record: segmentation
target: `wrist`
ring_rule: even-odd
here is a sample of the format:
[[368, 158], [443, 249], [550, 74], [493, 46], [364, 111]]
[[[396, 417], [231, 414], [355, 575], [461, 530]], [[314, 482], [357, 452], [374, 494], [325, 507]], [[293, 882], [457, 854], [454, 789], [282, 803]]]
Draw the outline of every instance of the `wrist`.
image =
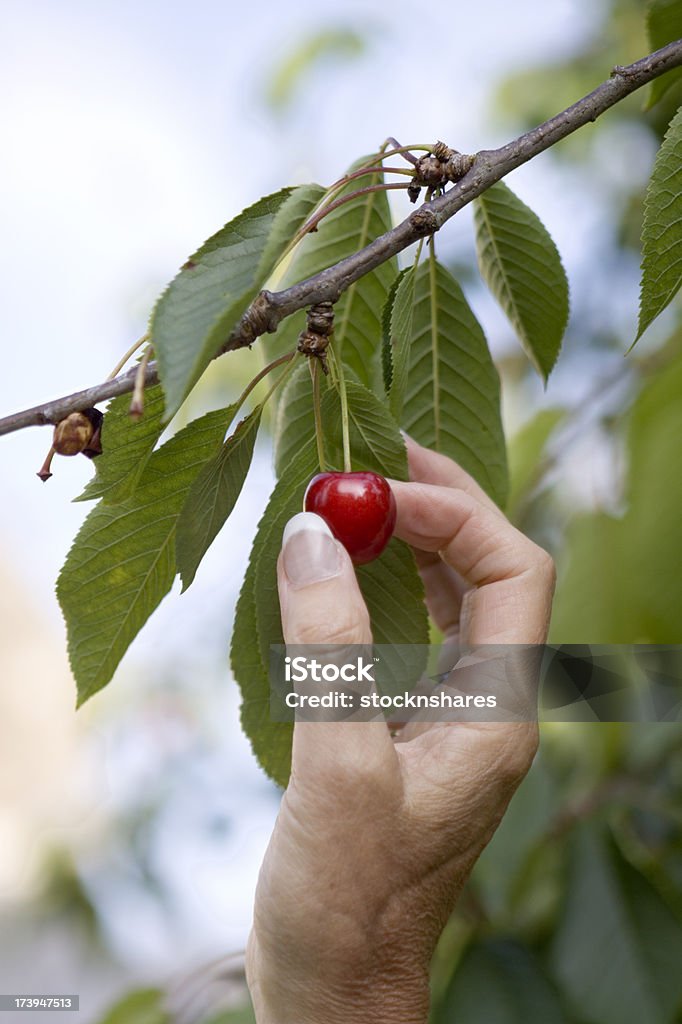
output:
[[322, 970], [313, 962], [304, 963], [280, 950], [274, 954], [264, 951], [254, 931], [250, 937], [247, 951], [246, 972], [257, 1024], [345, 1024], [366, 1024], [370, 1020], [375, 1024], [426, 1024], [429, 1011], [429, 968], [403, 964], [400, 969], [375, 951], [372, 956], [364, 958], [355, 954], [346, 962], [337, 959]]

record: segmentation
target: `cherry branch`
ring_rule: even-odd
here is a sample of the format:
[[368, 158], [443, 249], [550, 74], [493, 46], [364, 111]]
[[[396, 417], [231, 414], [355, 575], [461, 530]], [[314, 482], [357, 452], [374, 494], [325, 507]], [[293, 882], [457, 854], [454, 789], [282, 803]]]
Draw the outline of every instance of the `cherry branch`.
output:
[[[417, 241], [436, 232], [460, 210], [509, 173], [600, 116], [620, 101], [661, 75], [682, 65], [682, 38], [627, 66], [616, 66], [608, 79], [583, 98], [542, 124], [497, 149], [478, 152], [469, 171], [444, 194], [418, 208], [400, 224], [342, 261], [305, 280], [279, 292], [262, 291], [244, 314], [237, 328], [216, 353], [216, 358], [224, 353], [251, 345], [261, 334], [274, 332], [286, 317], [307, 306], [326, 301], [335, 302], [350, 285]], [[134, 367], [112, 380], [0, 419], [0, 435], [35, 425], [56, 424], [71, 412], [79, 411], [116, 396], [133, 391], [138, 369]], [[144, 385], [149, 386], [159, 381], [156, 362], [150, 362], [145, 371]]]

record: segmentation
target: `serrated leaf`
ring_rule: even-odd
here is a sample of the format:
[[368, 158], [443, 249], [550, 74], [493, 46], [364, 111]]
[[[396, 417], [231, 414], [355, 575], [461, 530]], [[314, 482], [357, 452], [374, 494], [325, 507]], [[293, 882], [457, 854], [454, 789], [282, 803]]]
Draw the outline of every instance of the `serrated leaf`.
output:
[[[256, 757], [267, 774], [282, 787], [286, 786], [290, 770], [293, 727], [288, 723], [272, 722], [270, 715], [269, 644], [282, 642], [276, 579], [276, 565], [284, 525], [290, 517], [302, 510], [302, 498], [307, 483], [318, 467], [315, 443], [313, 439], [299, 451], [276, 486], [260, 521], [252, 547], [245, 578], [237, 605], [231, 650], [231, 665], [242, 694], [241, 722]], [[267, 624], [275, 621], [277, 634], [269, 641]], [[259, 580], [258, 575], [261, 562], [266, 566]]]
[[414, 327], [416, 267], [406, 269], [401, 276], [396, 288], [391, 311], [390, 326], [390, 347], [392, 372], [389, 399], [389, 407], [393, 416], [398, 422], [402, 421], [405, 394], [411, 362], [411, 348], [414, 338]]
[[392, 343], [392, 335], [391, 324], [396, 295], [401, 282], [406, 274], [410, 273], [412, 268], [405, 268], [394, 279], [382, 312], [382, 370], [384, 387], [387, 394], [391, 391], [394, 373], [394, 357]]
[[[391, 227], [390, 212], [385, 192], [364, 194], [343, 205], [322, 220], [316, 232], [309, 234], [300, 244], [279, 287], [286, 287], [305, 279], [357, 252]], [[350, 286], [335, 305], [334, 343], [336, 352], [364, 383], [373, 384], [381, 339], [381, 314], [397, 269], [396, 259], [391, 259]], [[293, 349], [305, 324], [305, 313], [301, 311], [285, 320], [274, 337], [266, 342], [268, 351], [273, 357]], [[365, 178], [351, 182], [339, 195], [379, 182], [380, 175], [370, 175]]]
[[275, 217], [257, 274], [258, 279], [264, 282], [271, 274], [299, 229], [310, 217], [326, 194], [325, 187], [312, 183], [295, 188], [279, 209]]
[[[398, 427], [383, 403], [371, 391], [353, 380], [346, 380], [346, 388], [349, 417], [349, 432], [352, 466], [353, 470], [370, 470], [395, 479], [406, 480], [408, 475], [406, 449]], [[343, 466], [343, 446], [340, 397], [335, 389], [330, 388], [322, 396], [321, 409], [327, 457], [332, 467], [341, 470]]]
[[270, 687], [267, 663], [263, 663], [257, 638], [256, 602], [254, 589], [255, 577], [255, 562], [259, 553], [254, 546], [236, 609], [231, 645], [230, 660], [234, 676], [240, 688], [242, 699], [240, 715], [242, 729], [249, 740], [255, 755], [266, 774], [283, 788], [287, 785], [290, 770], [293, 729], [292, 724], [272, 721], [270, 713]]
[[176, 563], [183, 582], [183, 592], [189, 587], [206, 552], [231, 513], [240, 494], [251, 463], [263, 407], [259, 405], [252, 413], [240, 422], [215, 456], [204, 465], [189, 489], [177, 523], [176, 544]]
[[675, 1024], [682, 1005], [682, 979], [678, 968], [682, 958], [682, 927], [645, 877], [625, 863], [612, 842], [596, 827], [585, 824], [576, 831], [572, 845], [572, 861], [564, 915], [557, 928], [552, 953], [554, 974], [579, 1017], [589, 1005], [589, 1019], [596, 1024], [640, 1024], [644, 1020], [659, 1024]]
[[[281, 392], [277, 406], [273, 433], [274, 461], [277, 478], [286, 471], [291, 459], [309, 440], [314, 432], [313, 394], [309, 360], [305, 359], [294, 371]], [[323, 378], [321, 386], [326, 390], [327, 378]]]
[[458, 1024], [563, 1024], [569, 1024], [553, 985], [542, 969], [540, 961], [525, 947], [514, 941], [497, 939], [476, 943], [467, 949], [440, 1004], [434, 1007], [431, 1024], [449, 1024], [455, 1020]]
[[255, 297], [284, 251], [291, 237], [316, 201], [319, 186], [302, 186], [297, 189], [286, 188], [253, 204], [208, 240], [188, 261], [160, 298], [152, 316], [150, 331], [166, 396], [166, 419], [172, 416], [208, 365], [222, 343], [226, 341], [251, 301]]
[[542, 475], [544, 452], [547, 444], [566, 417], [566, 410], [561, 408], [541, 409], [511, 440], [509, 447], [509, 461], [510, 489], [506, 507], [507, 516], [513, 523], [521, 515], [527, 502], [531, 496]]
[[[349, 427], [352, 462], [355, 470], [368, 469], [384, 473], [397, 479], [406, 479], [407, 468], [404, 444], [396, 424], [382, 401], [363, 385], [353, 378], [352, 370], [345, 368], [346, 386], [349, 409]], [[278, 477], [286, 471], [292, 458], [314, 435], [314, 423], [312, 387], [308, 366], [301, 366], [292, 376], [283, 394], [278, 408], [275, 427], [275, 464]], [[327, 459], [330, 468], [341, 470], [343, 466], [343, 450], [340, 397], [328, 378], [323, 378], [321, 385], [323, 432]]]
[[456, 280], [438, 261], [431, 257], [402, 280], [396, 298], [392, 330], [394, 349], [401, 356], [396, 361], [396, 376], [391, 394], [392, 400], [398, 386], [397, 367], [402, 362], [406, 383], [401, 425], [417, 442], [451, 457], [470, 473], [499, 505], [504, 503], [507, 490], [506, 452], [500, 412], [499, 378], [489, 352], [485, 337]]
[[129, 416], [130, 395], [119, 396], [110, 402], [104, 415], [101, 437], [103, 453], [94, 460], [95, 474], [75, 501], [84, 501], [102, 497], [108, 505], [125, 499], [133, 493], [163, 429], [164, 393], [159, 384], [145, 390], [144, 417], [137, 422]]
[[[682, 38], [682, 3], [678, 0], [651, 0], [647, 8], [647, 32], [651, 50], [657, 50], [669, 43]], [[661, 99], [670, 88], [682, 79], [682, 69], [678, 68], [668, 72], [652, 81], [650, 85], [645, 109], [649, 109]]]
[[58, 579], [57, 594], [67, 625], [69, 657], [78, 688], [79, 705], [108, 683], [127, 648], [172, 585], [175, 574], [175, 535], [177, 519], [190, 486], [205, 462], [213, 456], [221, 444], [232, 414], [232, 407], [207, 414], [184, 428], [150, 457], [143, 479], [133, 496], [115, 505], [101, 503], [89, 514], [75, 540]]
[[506, 314], [531, 362], [546, 381], [557, 359], [568, 318], [569, 306], [568, 283], [558, 251], [551, 237], [538, 217], [501, 181], [488, 189], [476, 200], [474, 214], [479, 268], [486, 283]]
[[682, 279], [682, 107], [671, 122], [657, 156], [645, 198], [642, 237], [643, 250], [639, 324], [636, 342], [659, 314], [668, 306], [679, 290]]

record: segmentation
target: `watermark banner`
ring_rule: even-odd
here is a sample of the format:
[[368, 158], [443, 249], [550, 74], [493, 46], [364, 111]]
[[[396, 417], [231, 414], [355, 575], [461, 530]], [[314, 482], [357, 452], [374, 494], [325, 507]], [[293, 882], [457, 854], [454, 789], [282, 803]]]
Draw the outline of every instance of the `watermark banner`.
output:
[[584, 721], [627, 722], [678, 721], [682, 719], [682, 645], [486, 645], [466, 649], [453, 643], [437, 645], [273, 645], [270, 649], [270, 714], [273, 721], [370, 721], [382, 718], [397, 724], [413, 721]]

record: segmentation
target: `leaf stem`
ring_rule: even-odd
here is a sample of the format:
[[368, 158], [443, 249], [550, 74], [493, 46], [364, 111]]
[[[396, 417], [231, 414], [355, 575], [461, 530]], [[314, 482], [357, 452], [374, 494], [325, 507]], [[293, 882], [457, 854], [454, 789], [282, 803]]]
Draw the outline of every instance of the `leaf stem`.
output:
[[435, 449], [440, 451], [440, 385], [438, 308], [436, 296], [436, 278], [437, 268], [434, 239], [432, 235], [429, 241], [429, 270], [430, 292], [431, 329], [432, 343], [431, 347], [432, 355], [433, 381], [433, 411], [434, 417]]
[[371, 157], [372, 161], [377, 160], [382, 160], [394, 155], [404, 155], [409, 162], [416, 163], [416, 159], [410, 160], [411, 150], [421, 151], [429, 153], [433, 150], [435, 143], [425, 144], [416, 144], [405, 146], [398, 145], [395, 139], [388, 138], [383, 146], [389, 145], [393, 148], [382, 149]]
[[140, 420], [144, 413], [144, 396], [147, 367], [154, 350], [152, 343], [148, 344], [138, 365], [129, 411], [130, 417], [135, 420]]
[[126, 352], [117, 363], [106, 379], [108, 381], [115, 378], [135, 352], [144, 344], [149, 340], [149, 333], [145, 333], [142, 337], [135, 342]]
[[317, 448], [319, 466], [321, 472], [326, 472], [328, 468], [325, 454], [324, 445], [323, 427], [321, 413], [320, 378], [320, 364], [318, 359], [313, 357], [309, 361], [309, 366], [312, 379], [313, 393], [313, 404], [316, 442]]
[[349, 427], [349, 413], [344, 371], [341, 359], [337, 358], [330, 345], [328, 352], [335, 366], [337, 381], [337, 387], [339, 392], [341, 404], [342, 431], [343, 453], [344, 472], [348, 473], [352, 472]]
[[325, 216], [346, 203], [362, 195], [379, 191], [384, 191], [400, 189], [401, 190], [407, 190], [411, 185], [400, 183], [383, 183], [366, 187], [344, 195], [321, 209], [301, 228], [299, 234], [302, 236], [313, 231]]
[[[271, 369], [284, 362], [288, 363], [284, 371], [271, 386], [264, 398], [260, 404], [262, 409], [266, 405], [272, 394], [287, 380], [298, 361], [298, 351], [295, 351], [272, 362], [265, 370]], [[253, 388], [249, 386], [240, 400], [240, 404], [246, 396]], [[259, 375], [259, 379], [263, 376], [265, 371]]]
[[[248, 384], [240, 396], [237, 402], [237, 409], [241, 408], [244, 403], [257, 384], [271, 371], [284, 363], [290, 362], [297, 353], [294, 351], [279, 357], [268, 364], [258, 372], [254, 378]], [[265, 400], [269, 397], [269, 392]]]

